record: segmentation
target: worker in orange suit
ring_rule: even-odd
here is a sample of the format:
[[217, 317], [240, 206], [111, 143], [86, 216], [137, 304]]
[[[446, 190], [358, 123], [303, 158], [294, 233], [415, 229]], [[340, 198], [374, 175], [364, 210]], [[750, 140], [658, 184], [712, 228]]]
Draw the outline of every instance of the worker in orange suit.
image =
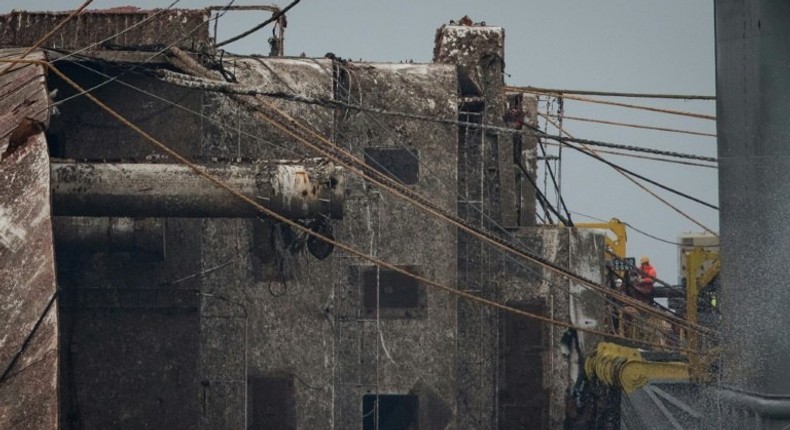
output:
[[657, 275], [655, 268], [651, 265], [648, 257], [644, 256], [640, 260], [640, 279], [635, 288], [637, 297], [642, 300], [648, 302], [652, 301], [654, 285], [653, 285]]

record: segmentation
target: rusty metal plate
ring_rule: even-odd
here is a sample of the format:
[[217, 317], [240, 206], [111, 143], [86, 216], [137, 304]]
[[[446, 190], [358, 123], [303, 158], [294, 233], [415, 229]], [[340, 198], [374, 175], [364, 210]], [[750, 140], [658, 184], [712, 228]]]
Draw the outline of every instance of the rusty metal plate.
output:
[[58, 332], [55, 267], [50, 198], [50, 165], [44, 133], [39, 133], [29, 138], [26, 144], [0, 163], [0, 373], [0, 429], [57, 429], [58, 423]]

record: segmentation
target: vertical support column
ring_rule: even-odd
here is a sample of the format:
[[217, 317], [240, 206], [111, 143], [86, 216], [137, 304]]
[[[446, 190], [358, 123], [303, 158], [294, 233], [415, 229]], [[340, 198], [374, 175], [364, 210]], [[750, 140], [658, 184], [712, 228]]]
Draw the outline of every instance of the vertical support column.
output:
[[787, 259], [790, 254], [790, 123], [787, 116], [790, 109], [790, 55], [790, 3], [782, 0], [716, 0], [717, 101], [722, 275], [721, 309], [722, 317], [724, 383], [739, 389], [766, 394], [790, 394], [790, 338], [787, 329], [790, 325]]
[[[696, 324], [698, 319], [697, 314], [699, 291], [698, 280], [697, 278], [699, 270], [704, 261], [705, 255], [704, 251], [699, 247], [687, 252], [686, 279], [686, 310], [685, 319], [690, 322]], [[688, 332], [688, 347], [693, 350], [697, 349], [699, 342], [698, 333], [693, 329]]]
[[[512, 138], [514, 145], [514, 161], [521, 164], [523, 170], [516, 165], [515, 174], [515, 181], [517, 189], [517, 202], [518, 226], [523, 227], [535, 226], [536, 216], [536, 191], [532, 183], [536, 181], [537, 171], [537, 154], [538, 138], [534, 136], [526, 136], [514, 134]], [[510, 120], [512, 128], [521, 129], [525, 126], [536, 128], [538, 124], [537, 116], [538, 106], [538, 100], [536, 96], [523, 93], [508, 94], [509, 111], [506, 115]], [[529, 175], [532, 179], [526, 178], [525, 174]]]
[[[433, 62], [457, 64], [460, 94], [459, 117], [460, 121], [502, 126], [505, 105], [503, 96], [504, 32], [503, 28], [478, 25], [444, 25], [437, 32]], [[516, 200], [513, 159], [513, 144], [510, 136], [497, 136], [473, 127], [459, 128], [458, 191], [458, 214], [470, 223], [489, 230], [495, 229], [490, 220], [509, 226], [516, 226]], [[494, 429], [497, 425], [496, 395], [498, 328], [498, 312], [459, 299], [457, 306], [458, 331], [456, 364], [458, 401], [457, 406], [457, 428]], [[499, 294], [497, 286], [501, 280], [495, 278], [501, 268], [491, 264], [496, 260], [481, 241], [459, 231], [457, 271], [458, 288], [488, 298], [496, 299]]]

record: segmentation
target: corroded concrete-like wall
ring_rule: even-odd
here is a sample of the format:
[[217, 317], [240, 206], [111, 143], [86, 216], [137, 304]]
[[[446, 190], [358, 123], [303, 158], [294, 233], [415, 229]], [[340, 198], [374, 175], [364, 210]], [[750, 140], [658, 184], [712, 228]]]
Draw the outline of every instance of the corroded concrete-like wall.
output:
[[[601, 285], [604, 281], [603, 272], [603, 263], [607, 249], [602, 241], [602, 235], [587, 229], [570, 229], [569, 244], [569, 259], [566, 267], [572, 272]], [[604, 310], [606, 304], [603, 296], [587, 287], [572, 282], [570, 286], [569, 309], [569, 321], [577, 326], [606, 332], [609, 328], [604, 326], [605, 318]], [[602, 340], [600, 336], [583, 333], [578, 333], [581, 349], [585, 356], [593, 352], [598, 342]]]
[[[421, 429], [505, 428], [524, 414], [518, 400], [528, 387], [544, 387], [545, 399], [531, 404], [533, 409], [548, 405], [554, 428], [567, 380], [551, 379], [566, 372], [554, 347], [561, 333], [466, 303], [420, 284], [399, 299], [401, 279], [338, 251], [321, 261], [304, 251], [304, 238], [269, 219], [166, 219], [164, 261], [139, 260], [135, 253], [58, 254], [65, 295], [64, 363], [66, 428], [98, 428], [121, 425], [153, 429], [164, 414], [168, 428], [242, 428], [253, 424], [294, 428], [360, 428], [368, 411], [363, 409], [367, 396], [416, 398], [415, 419]], [[392, 175], [450, 212], [460, 211], [462, 199], [475, 200], [496, 223], [516, 222], [511, 139], [478, 132], [461, 147], [458, 127], [277, 100], [273, 103], [365, 161], [371, 167]], [[457, 230], [363, 180], [348, 177], [343, 220], [327, 220], [338, 240], [443, 284], [461, 288], [561, 319], [569, 318], [568, 303], [543, 285], [545, 275], [510, 267], [499, 253], [483, 251], [480, 243], [468, 242], [460, 260]], [[280, 133], [249, 108], [228, 96], [175, 87], [126, 69], [123, 80], [171, 103], [113, 82], [97, 89], [96, 94], [166, 143], [203, 164], [316, 156]], [[459, 77], [456, 64], [361, 64], [325, 59], [226, 58], [226, 68], [246, 85], [446, 119], [459, 117]], [[64, 107], [50, 129], [57, 155], [79, 159], [172, 162], [81, 98]], [[589, 252], [588, 239], [518, 230], [518, 236], [553, 261], [570, 265], [577, 253]], [[502, 391], [515, 359], [536, 360], [526, 385]], [[485, 93], [482, 113], [493, 123], [501, 123], [500, 95]], [[65, 70], [89, 88], [102, 80], [96, 74], [71, 65]], [[484, 79], [501, 81], [501, 64], [494, 62]], [[480, 185], [473, 195], [458, 196], [461, 182]], [[469, 150], [464, 162], [475, 167], [459, 172], [459, 149]], [[525, 342], [508, 345], [503, 339], [518, 338], [523, 330]], [[109, 72], [124, 71], [113, 66], [87, 64]], [[595, 271], [594, 261], [584, 259], [579, 267]], [[517, 351], [503, 362], [502, 357], [514, 345]], [[463, 216], [477, 217], [469, 207]], [[492, 229], [490, 220], [479, 226]]]
[[[421, 307], [410, 316], [381, 308], [381, 319], [365, 309], [364, 273], [372, 268], [368, 262], [336, 252], [321, 262], [306, 254], [284, 250], [283, 230], [268, 220], [242, 221], [204, 221], [202, 265], [213, 268], [238, 255], [238, 267], [233, 276], [220, 272], [203, 277], [201, 321], [201, 370], [207, 402], [201, 420], [204, 428], [234, 427], [258, 418], [257, 409], [271, 403], [265, 392], [254, 389], [258, 381], [286, 380], [288, 388], [273, 394], [288, 398], [293, 412], [282, 412], [285, 422], [298, 428], [360, 428], [364, 394], [418, 395], [420, 428], [443, 428], [451, 422], [455, 400], [452, 388], [454, 336], [454, 298], [421, 287]], [[382, 190], [378, 190], [355, 178], [348, 178], [343, 221], [332, 222], [335, 237], [358, 248], [444, 284], [452, 285], [455, 267], [454, 232]], [[451, 127], [393, 119], [352, 111], [335, 111], [283, 102], [290, 114], [316, 126], [321, 134], [331, 138], [364, 160], [367, 149], [413, 150], [399, 153], [404, 163], [414, 165], [413, 155], [419, 157], [420, 165], [414, 188], [452, 211], [454, 199], [446, 184], [455, 182], [455, 132]], [[446, 118], [455, 117], [455, 68], [437, 65], [345, 65], [355, 94], [346, 100], [357, 104], [359, 96], [366, 106], [414, 112]], [[338, 65], [326, 61], [263, 59], [245, 63], [254, 68], [241, 73], [254, 83], [282, 91], [304, 92], [317, 97], [334, 97], [333, 79]], [[243, 137], [240, 146], [226, 148], [262, 157], [280, 150]], [[257, 122], [242, 123], [252, 134], [304, 151]], [[218, 116], [234, 113], [232, 103], [218, 99]], [[222, 147], [202, 148], [222, 154]], [[216, 131], [231, 134], [233, 129]]]
[[[202, 282], [201, 331], [202, 428], [215, 428], [251, 425], [275, 402], [267, 396], [281, 397], [278, 424], [300, 428], [355, 428], [361, 426], [363, 395], [376, 394], [417, 395], [419, 428], [444, 428], [452, 422], [454, 405], [453, 378], [454, 298], [420, 287], [420, 307], [409, 314], [382, 308], [378, 320], [365, 306], [365, 274], [372, 270], [368, 262], [336, 252], [322, 262], [305, 253], [286, 250], [287, 230], [267, 220], [237, 221], [203, 221], [202, 265], [211, 269], [233, 260], [234, 272], [207, 273]], [[376, 108], [412, 112], [449, 119], [456, 117], [456, 80], [455, 67], [440, 65], [353, 64], [309, 59], [241, 59], [233, 70], [243, 83], [280, 91], [342, 100]], [[352, 152], [372, 167], [382, 169], [373, 159], [394, 150], [380, 160], [394, 170], [419, 165], [412, 187], [452, 211], [455, 202], [451, 185], [455, 182], [455, 131], [452, 127], [397, 119], [350, 110], [334, 110], [279, 100], [276, 105]], [[355, 178], [348, 178], [343, 220], [332, 222], [335, 238], [447, 285], [452, 285], [455, 268], [454, 231], [398, 199]], [[310, 154], [308, 150], [281, 136], [250, 112], [223, 96], [209, 95], [209, 116], [232, 126], [225, 128], [210, 126], [200, 145], [201, 154], [219, 159], [240, 157], [265, 158], [292, 152]]]
[[[197, 156], [195, 148], [207, 126], [202, 119], [203, 97], [200, 92], [169, 85], [138, 73], [130, 73], [127, 68], [88, 62], [76, 64], [62, 61], [57, 67], [84, 88], [94, 88], [91, 93], [132, 122], [182, 154]], [[113, 161], [140, 162], [174, 161], [162, 156], [138, 134], [121, 123], [84, 97], [78, 97], [59, 107], [60, 114], [54, 118], [48, 131], [52, 157], [94, 162]], [[76, 90], [55, 76], [50, 75], [50, 86], [57, 89], [57, 101], [76, 95]], [[120, 82], [114, 81], [108, 83], [106, 76], [121, 75]]]
[[[332, 379], [334, 345], [329, 311], [335, 276], [336, 254], [320, 262], [303, 250], [291, 252], [286, 243], [292, 230], [260, 217], [252, 220], [203, 220], [201, 234], [201, 266], [229, 268], [204, 275], [201, 286], [200, 359], [201, 400], [200, 427], [205, 429], [284, 425], [299, 428], [324, 428], [331, 421], [333, 392]], [[216, 94], [205, 94], [204, 111], [209, 118], [197, 149], [202, 157], [215, 160], [296, 158], [313, 154], [280, 134], [250, 110], [231, 98]], [[242, 83], [288, 93], [331, 98], [333, 82], [329, 60], [247, 58], [234, 61], [232, 71]], [[331, 135], [333, 128], [333, 110], [292, 102], [267, 100], [290, 115], [313, 126], [323, 135]], [[257, 387], [257, 381], [281, 381], [282, 385]], [[255, 420], [268, 413], [273, 420], [259, 423]], [[284, 402], [273, 407], [271, 398], [279, 398]]]
[[[495, 367], [493, 381], [496, 385], [494, 402], [488, 410], [496, 411], [493, 428], [501, 429], [525, 427], [563, 429], [566, 397], [570, 385], [576, 380], [578, 370], [561, 351], [560, 344], [566, 330], [531, 319], [499, 312], [493, 325], [484, 330], [479, 342], [484, 353], [480, 361]], [[520, 258], [499, 254], [492, 260], [492, 268], [500, 277], [497, 300], [532, 313], [590, 328], [601, 328], [604, 307], [600, 298], [586, 289], [573, 285], [565, 278], [543, 267]], [[585, 230], [559, 228], [522, 228], [514, 232], [514, 239], [519, 246], [561, 267], [582, 275], [594, 281], [601, 281], [603, 270], [603, 237]], [[588, 337], [585, 345], [595, 345], [596, 340]], [[485, 338], [487, 329], [492, 339]]]
[[[336, 350], [334, 428], [359, 428], [363, 416], [362, 401], [365, 394], [417, 395], [419, 428], [455, 428], [454, 354], [456, 329], [455, 298], [424, 285], [420, 292], [425, 308], [410, 315], [392, 315], [383, 304], [377, 313], [362, 310], [365, 290], [354, 273], [371, 268], [368, 262], [346, 258], [337, 263], [338, 276], [335, 288], [334, 331]], [[385, 191], [357, 179], [349, 182], [346, 221], [338, 228], [338, 237], [380, 258], [448, 286], [455, 286], [456, 254], [455, 229]], [[454, 212], [457, 156], [457, 132], [454, 127], [342, 110], [336, 114], [336, 141], [369, 163], [371, 167], [405, 178], [408, 165], [417, 165], [417, 178], [410, 187], [448, 211]], [[443, 65], [394, 64], [340, 64], [340, 74], [347, 74], [347, 80], [339, 89], [340, 96], [351, 102], [375, 108], [416, 113], [442, 119], [454, 119], [457, 114], [457, 81], [455, 67]], [[384, 296], [384, 281], [377, 287]], [[393, 154], [387, 160], [381, 154]]]
[[[150, 428], [192, 429], [197, 427], [200, 410], [199, 347], [199, 294], [201, 263], [200, 221], [171, 218], [163, 221], [164, 248], [155, 254], [165, 257], [157, 260], [136, 252], [89, 252], [76, 242], [55, 242], [60, 289], [61, 347], [60, 392], [61, 429]], [[201, 113], [203, 96], [198, 92], [170, 86], [126, 69], [89, 62], [79, 65], [63, 62], [59, 67], [82, 86], [89, 88], [107, 79], [96, 72], [112, 75], [125, 73], [121, 79], [127, 86], [115, 81], [95, 89], [94, 95], [167, 144], [191, 158], [197, 155], [195, 142], [199, 142], [203, 127], [201, 117], [189, 112]], [[54, 117], [47, 132], [52, 157], [94, 162], [115, 161], [136, 162], [172, 162], [157, 153], [138, 135], [112, 118], [85, 98], [80, 97], [60, 106], [60, 114]], [[51, 75], [49, 87], [58, 89], [58, 99], [73, 95], [75, 90]], [[157, 99], [134, 88], [156, 95]]]
[[[79, 252], [74, 243], [58, 244], [58, 267], [63, 289], [63, 334], [61, 407], [63, 428], [102, 428], [124, 426], [139, 428], [237, 428], [245, 425], [247, 377], [279, 372], [273, 361], [250, 366], [255, 356], [269, 358], [267, 326], [277, 326], [277, 317], [261, 321], [265, 301], [273, 299], [284, 285], [271, 274], [290, 263], [301, 273], [309, 257], [305, 254], [281, 253], [287, 261], [275, 264], [268, 220], [193, 220], [170, 218], [165, 220], [163, 260], [153, 261], [135, 253]], [[83, 86], [92, 87], [104, 79], [98, 72], [109, 74], [124, 73], [122, 79], [97, 88], [94, 94], [163, 142], [201, 164], [296, 158], [307, 152], [284, 139], [229, 97], [171, 86], [121, 67], [85, 62], [84, 67], [64, 64], [63, 70]], [[81, 97], [61, 107], [61, 113], [48, 129], [54, 156], [96, 162], [113, 160], [154, 163], [173, 162], [152, 149], [144, 140]], [[279, 90], [331, 95], [333, 77], [324, 70], [328, 60], [277, 60], [265, 64], [255, 59], [239, 59], [233, 72], [250, 84], [268, 84]], [[277, 103], [281, 107], [332, 134], [333, 111], [294, 103]], [[331, 339], [331, 334], [314, 331], [310, 313], [303, 316], [308, 323], [290, 334], [315, 333], [321, 337], [307, 340], [293, 357], [311, 357], [317, 339]], [[299, 413], [309, 423], [325, 422], [331, 410], [331, 396], [326, 395], [315, 417]], [[278, 317], [302, 316], [301, 306], [280, 309], [279, 303], [271, 304], [283, 311]], [[57, 79], [51, 79], [62, 98], [73, 94], [73, 90]], [[319, 289], [334, 282], [316, 277], [316, 282], [294, 290]], [[331, 274], [331, 259], [312, 271]], [[306, 409], [315, 402], [300, 399], [299, 410]], [[257, 353], [245, 345], [256, 342], [260, 345]], [[314, 296], [305, 293], [304, 300], [310, 303]], [[282, 300], [300, 303], [290, 295]], [[244, 334], [249, 319], [249, 338]], [[285, 320], [284, 327], [297, 327]], [[309, 360], [311, 370], [318, 360]]]
[[[317, 156], [290, 138], [284, 137], [278, 130], [250, 109], [225, 95], [210, 93], [204, 93], [203, 113], [209, 116], [202, 121], [203, 131], [199, 147], [201, 157], [208, 160], [226, 161], [240, 159], [297, 159], [306, 155]], [[326, 59], [298, 58], [237, 58], [224, 64], [244, 85], [261, 87], [273, 92], [280, 92], [318, 98], [331, 98], [333, 94], [333, 78], [331, 61]], [[332, 136], [334, 127], [333, 121], [334, 111], [330, 108], [297, 102], [267, 98], [260, 99], [271, 104], [296, 119], [308, 124], [323, 136]]]

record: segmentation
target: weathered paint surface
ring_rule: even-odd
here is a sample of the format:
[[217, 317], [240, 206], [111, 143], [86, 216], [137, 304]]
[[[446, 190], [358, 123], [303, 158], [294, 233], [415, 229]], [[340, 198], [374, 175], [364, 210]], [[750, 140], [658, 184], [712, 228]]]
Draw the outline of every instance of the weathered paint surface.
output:
[[[301, 58], [238, 58], [233, 61], [233, 71], [240, 83], [248, 85], [259, 85], [265, 87], [267, 91], [288, 93], [318, 98], [332, 98], [333, 82], [333, 65], [331, 60], [325, 59]], [[333, 122], [333, 109], [291, 101], [266, 98], [265, 101], [285, 111], [295, 119], [305, 122], [316, 129], [322, 136], [332, 136]]]
[[479, 61], [480, 57], [496, 55], [504, 59], [504, 30], [500, 27], [480, 25], [444, 25], [437, 31], [438, 35], [434, 53], [434, 61], [445, 55], [456, 58], [462, 63]]
[[[29, 137], [28, 142], [0, 162], [0, 375], [0, 428], [31, 429], [57, 428], [58, 409], [57, 364], [57, 306], [52, 302], [55, 291], [55, 272], [50, 211], [50, 180], [47, 147], [43, 132]], [[0, 78], [0, 152], [4, 151], [11, 135], [23, 118], [28, 117], [46, 124], [48, 120], [48, 96], [43, 68], [20, 64]], [[9, 59], [19, 55], [20, 49], [0, 50], [0, 58]], [[43, 54], [37, 51], [29, 54], [28, 59], [44, 59]]]
[[51, 222], [49, 159], [44, 137], [42, 133], [30, 138], [25, 146], [0, 163], [0, 364], [3, 374], [0, 383], [0, 429], [56, 429], [58, 425], [58, 340], [57, 305], [53, 302], [56, 289], [54, 252]]

